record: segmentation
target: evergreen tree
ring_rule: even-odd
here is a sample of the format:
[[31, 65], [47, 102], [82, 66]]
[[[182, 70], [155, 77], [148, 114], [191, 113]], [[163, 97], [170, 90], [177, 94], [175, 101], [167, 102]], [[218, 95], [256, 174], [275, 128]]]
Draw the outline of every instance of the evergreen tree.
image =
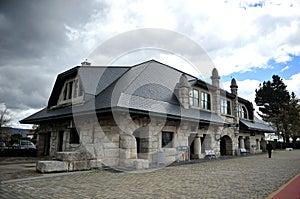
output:
[[299, 99], [297, 99], [295, 94], [292, 91], [291, 97], [289, 109], [289, 115], [288, 113], [289, 119], [289, 127], [290, 135], [293, 140], [294, 147], [295, 147], [296, 139], [300, 137], [300, 110]]
[[258, 113], [262, 118], [265, 122], [270, 122], [273, 126], [276, 129], [277, 133], [282, 132], [282, 136], [287, 140], [290, 136], [289, 121], [288, 113], [290, 105], [290, 99], [291, 97], [289, 93], [286, 89], [286, 86], [281, 78], [277, 75], [272, 75], [272, 81], [264, 81], [262, 85], [260, 84], [258, 89], [255, 90], [256, 95], [255, 100], [256, 105], [260, 108]]

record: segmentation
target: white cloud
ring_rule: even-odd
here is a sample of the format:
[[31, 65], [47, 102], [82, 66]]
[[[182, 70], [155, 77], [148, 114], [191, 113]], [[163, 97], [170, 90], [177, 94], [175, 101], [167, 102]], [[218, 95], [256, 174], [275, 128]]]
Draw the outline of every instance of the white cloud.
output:
[[[137, 1], [133, 3], [130, 1], [123, 0], [116, 2], [110, 2], [109, 7], [105, 12], [106, 16], [104, 18], [102, 13], [95, 13], [89, 23], [77, 30], [71, 26], [66, 26], [68, 38], [75, 39], [79, 42], [78, 46], [90, 50], [95, 49], [97, 45], [109, 38], [119, 33], [138, 28], [162, 28], [177, 31], [186, 35], [201, 45], [208, 53], [218, 68], [221, 75], [228, 75], [234, 72], [241, 72], [255, 70], [255, 68], [264, 68], [268, 67], [268, 61], [272, 59], [279, 63], [283, 63], [292, 59], [290, 55], [300, 55], [300, 40], [298, 36], [300, 33], [300, 21], [299, 2], [291, 1], [227, 1], [223, 2], [217, 1], [207, 1], [204, 3], [200, 1], [176, 1], [176, 3], [171, 3], [167, 1]], [[257, 7], [253, 5], [262, 5]]]
[[[253, 105], [255, 109], [255, 113], [257, 116], [256, 112], [258, 111], [258, 108], [255, 103], [255, 90], [258, 89], [259, 85], [261, 82], [257, 80], [253, 80], [247, 79], [246, 80], [240, 81], [237, 80], [238, 89], [238, 93], [239, 97], [241, 97], [248, 100], [253, 103]], [[231, 81], [227, 82], [223, 82], [222, 84], [222, 88], [230, 92], [230, 89]]]
[[293, 75], [292, 75], [290, 79], [286, 80], [284, 80], [284, 82], [287, 86], [287, 90], [290, 92], [294, 92], [299, 99], [300, 97], [300, 73], [298, 73]]
[[289, 69], [289, 66], [286, 66], [280, 70], [280, 72], [284, 72], [284, 71]]

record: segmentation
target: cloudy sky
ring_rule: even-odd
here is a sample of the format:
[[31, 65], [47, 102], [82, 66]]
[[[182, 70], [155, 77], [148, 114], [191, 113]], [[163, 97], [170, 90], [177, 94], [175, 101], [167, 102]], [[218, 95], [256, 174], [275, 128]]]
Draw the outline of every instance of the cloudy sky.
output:
[[[208, 55], [221, 75], [224, 89], [229, 90], [229, 82], [232, 77], [236, 78], [239, 88], [239, 95], [254, 102], [254, 91], [258, 86], [260, 82], [271, 79], [272, 75], [276, 74], [283, 78], [290, 92], [294, 91], [299, 98], [300, 91], [300, 2], [296, 0], [259, 0], [247, 0], [171, 1], [103, 1], [99, 0], [91, 1], [71, 0], [67, 1], [55, 0], [50, 1], [28, 0], [21, 1], [13, 0], [0, 0], [0, 108], [7, 107], [14, 127], [29, 127], [18, 124], [19, 120], [45, 107], [52, 89], [57, 74], [79, 64], [87, 57], [93, 63], [91, 55], [99, 45], [125, 32], [145, 28], [155, 28], [173, 31], [182, 35], [197, 43]], [[133, 56], [124, 56], [116, 61], [117, 64], [135, 64], [142, 60], [155, 59], [189, 72], [187, 64], [180, 58], [169, 53], [140, 51]], [[139, 57], [139, 59], [132, 59], [132, 57]]]

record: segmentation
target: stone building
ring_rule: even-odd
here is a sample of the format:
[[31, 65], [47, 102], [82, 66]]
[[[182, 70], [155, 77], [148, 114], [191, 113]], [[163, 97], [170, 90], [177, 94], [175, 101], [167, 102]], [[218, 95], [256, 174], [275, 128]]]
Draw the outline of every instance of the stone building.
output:
[[255, 118], [253, 106], [251, 102], [238, 96], [238, 86], [235, 79], [231, 80], [230, 93], [220, 88], [220, 77], [217, 70], [213, 69], [210, 83], [154, 60], [150, 60], [130, 67], [102, 67], [92, 66], [86, 62], [58, 75], [48, 103], [47, 107], [21, 121], [21, 123], [40, 125], [38, 136], [38, 149], [39, 155], [48, 155], [57, 161], [41, 162], [38, 166], [40, 171], [47, 172], [61, 170], [81, 170], [106, 166], [112, 167], [142, 169], [163, 164], [167, 164], [177, 161], [204, 158], [206, 150], [213, 150], [216, 154], [225, 155], [238, 155], [242, 152], [259, 153], [263, 151], [265, 147], [264, 134], [273, 131], [269, 126]]

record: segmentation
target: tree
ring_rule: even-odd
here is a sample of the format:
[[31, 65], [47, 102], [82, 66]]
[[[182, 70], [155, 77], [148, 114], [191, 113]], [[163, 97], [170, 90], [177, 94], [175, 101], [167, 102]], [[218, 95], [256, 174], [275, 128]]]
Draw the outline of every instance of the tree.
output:
[[290, 101], [291, 97], [289, 93], [286, 89], [286, 86], [281, 78], [277, 75], [272, 75], [272, 81], [264, 81], [262, 85], [260, 84], [258, 89], [255, 90], [256, 95], [255, 100], [256, 105], [259, 107], [260, 114], [258, 111], [259, 116], [261, 116], [264, 121], [269, 122], [273, 125], [277, 132], [277, 133], [282, 132], [282, 135], [285, 139], [285, 141], [288, 141], [290, 134], [290, 130], [288, 113], [290, 105]]
[[293, 140], [294, 148], [295, 146], [296, 141], [300, 136], [300, 110], [299, 99], [297, 99], [295, 94], [292, 91], [291, 98], [289, 108], [289, 114], [288, 112], [289, 121], [289, 125], [290, 129], [289, 129], [291, 136], [291, 137]]
[[5, 106], [4, 110], [0, 110], [0, 140], [3, 140], [4, 139], [4, 135], [2, 133], [2, 127], [6, 125], [10, 122], [10, 119], [8, 115], [9, 114], [6, 107]]

